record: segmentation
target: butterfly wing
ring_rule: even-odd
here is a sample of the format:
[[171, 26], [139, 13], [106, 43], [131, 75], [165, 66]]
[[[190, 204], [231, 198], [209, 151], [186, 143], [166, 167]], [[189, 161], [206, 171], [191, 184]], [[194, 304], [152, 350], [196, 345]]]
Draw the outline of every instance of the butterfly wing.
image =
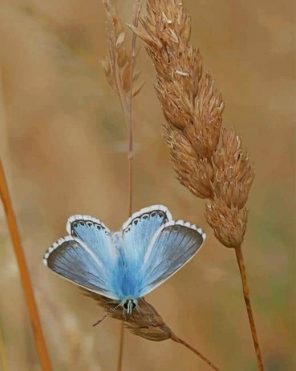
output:
[[127, 261], [135, 261], [142, 264], [145, 253], [152, 238], [162, 225], [172, 220], [172, 217], [169, 211], [165, 206], [159, 205], [154, 205], [143, 209], [133, 214], [122, 226], [122, 236], [125, 247], [125, 253]]
[[69, 218], [67, 222], [66, 229], [69, 235], [73, 237], [78, 239], [91, 248], [91, 249], [102, 263], [108, 265], [108, 262], [114, 262], [117, 256], [117, 252], [112, 243], [112, 234], [108, 228], [99, 220], [90, 216], [80, 215], [74, 215]]
[[44, 258], [44, 263], [51, 269], [58, 274], [82, 287], [112, 299], [118, 300], [118, 295], [114, 291], [112, 281], [112, 273], [117, 263], [117, 258], [118, 254], [112, 242], [111, 233], [103, 223], [91, 217], [78, 215], [69, 218], [67, 225], [67, 230], [71, 235], [59, 240], [46, 251]]
[[143, 261], [141, 275], [142, 273], [143, 281], [139, 296], [144, 296], [157, 287], [175, 273], [194, 256], [201, 246], [206, 236], [201, 229], [182, 221], [170, 221], [162, 226], [155, 235], [149, 245]]

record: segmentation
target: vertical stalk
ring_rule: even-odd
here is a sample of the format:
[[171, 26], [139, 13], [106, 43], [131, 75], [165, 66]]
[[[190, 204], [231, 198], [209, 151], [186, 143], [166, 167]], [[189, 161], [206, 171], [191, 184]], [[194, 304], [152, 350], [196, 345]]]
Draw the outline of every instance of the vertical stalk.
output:
[[1, 326], [0, 328], [0, 369], [4, 371], [8, 371], [7, 360], [6, 356], [6, 352], [4, 342]]
[[[128, 98], [127, 103], [128, 140], [127, 158], [128, 160], [128, 213], [129, 217], [132, 213], [133, 205], [133, 167], [134, 147], [134, 143], [133, 136], [134, 138], [133, 128], [134, 124], [133, 117], [133, 92], [132, 85], [134, 70], [136, 55], [136, 40], [137, 36], [134, 32], [132, 35], [131, 52], [131, 67], [130, 71], [131, 87]], [[121, 322], [120, 333], [119, 350], [117, 367], [117, 371], [121, 371], [122, 369], [123, 350], [124, 342], [124, 321]], [[135, 0], [133, 4], [133, 10], [132, 23], [134, 27], [138, 27], [138, 22], [141, 5], [141, 0]]]
[[35, 299], [29, 273], [27, 266], [25, 257], [21, 242], [20, 236], [18, 230], [17, 223], [11, 200], [5, 175], [1, 160], [0, 161], [0, 196], [4, 209], [9, 230], [17, 262], [24, 294], [33, 331], [34, 338], [41, 367], [43, 371], [51, 371], [51, 366], [50, 361], [44, 337], [39, 316], [38, 310]]
[[120, 331], [119, 348], [118, 358], [117, 367], [117, 371], [121, 371], [122, 369], [123, 352], [124, 338], [124, 321], [121, 321], [120, 327]]
[[244, 298], [247, 311], [254, 347], [256, 355], [258, 370], [260, 371], [264, 371], [263, 361], [258, 338], [253, 312], [251, 304], [250, 294], [248, 284], [245, 265], [242, 251], [241, 246], [235, 248], [236, 257], [240, 272], [241, 279], [242, 283], [243, 291]]

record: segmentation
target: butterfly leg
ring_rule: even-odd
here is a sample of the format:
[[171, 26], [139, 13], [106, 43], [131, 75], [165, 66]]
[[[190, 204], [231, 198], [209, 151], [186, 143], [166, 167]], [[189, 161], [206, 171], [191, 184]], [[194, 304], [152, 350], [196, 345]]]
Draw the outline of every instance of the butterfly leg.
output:
[[102, 318], [93, 324], [93, 327], [97, 326], [99, 324], [113, 312], [122, 304], [120, 302], [119, 304], [110, 310], [109, 310], [104, 314]]
[[95, 322], [92, 326], [94, 327], [100, 324], [104, 319], [108, 317], [110, 313], [108, 311], [102, 318]]

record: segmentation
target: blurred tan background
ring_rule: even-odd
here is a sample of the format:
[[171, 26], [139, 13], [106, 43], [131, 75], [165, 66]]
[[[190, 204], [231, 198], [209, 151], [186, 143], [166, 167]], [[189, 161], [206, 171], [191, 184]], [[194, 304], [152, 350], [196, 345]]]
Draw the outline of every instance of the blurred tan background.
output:
[[[113, 371], [116, 367], [120, 323], [110, 319], [95, 329], [90, 325], [102, 315], [102, 310], [91, 300], [83, 297], [77, 288], [49, 272], [42, 266], [42, 255], [50, 244], [65, 233], [65, 223], [68, 216], [75, 213], [95, 215], [114, 229], [118, 228], [127, 216], [127, 188], [126, 129], [118, 102], [105, 80], [100, 62], [106, 52], [104, 8], [99, 0], [54, 0], [48, 1], [0, 0], [0, 138], [1, 154], [8, 178], [54, 370]], [[248, 150], [256, 172], [256, 176], [249, 203], [249, 226], [244, 247], [254, 308], [266, 367], [268, 371], [291, 371], [296, 369], [295, 350], [295, 111], [295, 5], [293, 1], [189, 0], [185, 4], [192, 17], [194, 44], [200, 47], [206, 67], [213, 75], [226, 103], [224, 123], [238, 132]], [[142, 93], [136, 100], [135, 209], [161, 202], [169, 207], [174, 217], [186, 219], [203, 227], [209, 236], [205, 248], [187, 266], [147, 298], [153, 304], [176, 333], [210, 357], [225, 370], [256, 370], [255, 361], [234, 253], [218, 244], [203, 217], [204, 205], [177, 182], [170, 163], [167, 149], [161, 138], [160, 125], [163, 119], [153, 88], [155, 73], [143, 49], [137, 62], [146, 83]], [[16, 264], [2, 209], [0, 209], [0, 341], [1, 371], [38, 371], [39, 367]], [[153, 343], [126, 333], [123, 371], [208, 370], [192, 353], [171, 342]], [[131, 1], [124, 0], [120, 9], [126, 22], [130, 21]]]

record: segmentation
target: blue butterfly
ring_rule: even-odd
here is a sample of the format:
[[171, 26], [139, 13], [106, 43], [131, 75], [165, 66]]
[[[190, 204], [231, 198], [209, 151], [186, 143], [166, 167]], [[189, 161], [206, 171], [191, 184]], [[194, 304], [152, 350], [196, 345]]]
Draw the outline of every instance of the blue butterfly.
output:
[[60, 239], [47, 250], [44, 256], [44, 264], [64, 278], [88, 290], [116, 301], [127, 314], [131, 314], [133, 310], [137, 307], [138, 299], [145, 296], [169, 278], [194, 256], [201, 246], [206, 236], [201, 229], [183, 221], [174, 221], [168, 209], [160, 205], [155, 205], [143, 209], [135, 213], [126, 221], [118, 232], [112, 232], [101, 222], [93, 217], [80, 215], [71, 216], [68, 220], [66, 228], [69, 235]]

